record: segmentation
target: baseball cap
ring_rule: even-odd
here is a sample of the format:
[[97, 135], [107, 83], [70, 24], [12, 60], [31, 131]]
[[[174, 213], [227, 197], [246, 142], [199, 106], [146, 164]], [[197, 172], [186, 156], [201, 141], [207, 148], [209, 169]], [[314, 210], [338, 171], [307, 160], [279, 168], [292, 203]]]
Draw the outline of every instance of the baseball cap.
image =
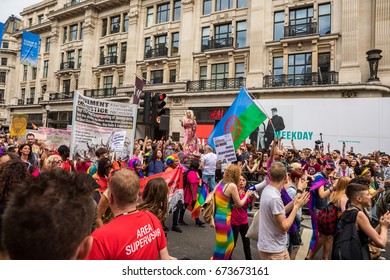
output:
[[328, 169], [335, 169], [335, 164], [333, 160], [328, 160], [330, 159], [326, 160], [323, 162], [323, 166], [327, 168]]
[[309, 158], [316, 158], [316, 155], [315, 154], [311, 154], [310, 153]]

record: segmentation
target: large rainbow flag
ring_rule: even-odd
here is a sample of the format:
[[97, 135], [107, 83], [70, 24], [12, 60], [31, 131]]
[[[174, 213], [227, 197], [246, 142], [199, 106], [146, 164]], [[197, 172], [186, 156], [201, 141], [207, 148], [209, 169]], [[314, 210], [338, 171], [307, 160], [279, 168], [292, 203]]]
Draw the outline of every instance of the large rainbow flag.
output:
[[214, 150], [215, 148], [213, 138], [231, 133], [234, 144], [234, 149], [237, 149], [241, 143], [243, 143], [248, 136], [262, 123], [267, 119], [266, 113], [258, 107], [249, 95], [244, 87], [242, 87], [238, 95], [224, 116], [211, 133], [208, 139], [208, 143]]
[[192, 210], [192, 219], [198, 218], [200, 217], [201, 207], [204, 203], [208, 194], [208, 186], [201, 178], [199, 181], [199, 184], [197, 192], [197, 197], [196, 202]]

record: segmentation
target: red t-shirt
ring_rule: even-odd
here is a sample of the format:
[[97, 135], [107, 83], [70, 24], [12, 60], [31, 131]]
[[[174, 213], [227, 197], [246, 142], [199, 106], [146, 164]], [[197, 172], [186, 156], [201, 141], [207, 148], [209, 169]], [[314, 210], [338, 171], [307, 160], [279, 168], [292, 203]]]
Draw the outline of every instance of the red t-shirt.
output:
[[310, 163], [308, 163], [303, 167], [303, 171], [306, 171], [307, 169], [308, 175], [312, 176], [321, 171], [321, 166], [317, 163], [316, 163], [312, 166], [311, 167]]
[[151, 213], [144, 210], [116, 217], [109, 223], [99, 228], [92, 233], [92, 237], [94, 238], [92, 248], [87, 259], [94, 260], [159, 260], [159, 252], [167, 246], [166, 238], [159, 219]]

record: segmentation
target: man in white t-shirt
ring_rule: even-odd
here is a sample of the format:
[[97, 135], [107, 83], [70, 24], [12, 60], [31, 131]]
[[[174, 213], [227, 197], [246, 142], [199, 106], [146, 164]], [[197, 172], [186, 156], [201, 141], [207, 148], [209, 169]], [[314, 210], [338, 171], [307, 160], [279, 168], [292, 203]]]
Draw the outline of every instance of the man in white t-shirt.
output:
[[202, 178], [208, 185], [212, 191], [215, 187], [215, 177], [217, 158], [217, 154], [213, 153], [213, 149], [208, 145], [207, 144], [204, 148], [204, 155], [202, 155], [201, 160]]
[[270, 168], [270, 181], [263, 191], [260, 202], [259, 217], [259, 233], [257, 246], [259, 251], [260, 258], [263, 260], [289, 260], [289, 254], [287, 250], [287, 232], [292, 225], [295, 217], [299, 209], [309, 201], [309, 192], [297, 195], [293, 202], [291, 202], [290, 208], [292, 208], [290, 215], [286, 218], [285, 206], [284, 205], [281, 196], [281, 191], [287, 179], [287, 175], [286, 168], [282, 162], [274, 162]]

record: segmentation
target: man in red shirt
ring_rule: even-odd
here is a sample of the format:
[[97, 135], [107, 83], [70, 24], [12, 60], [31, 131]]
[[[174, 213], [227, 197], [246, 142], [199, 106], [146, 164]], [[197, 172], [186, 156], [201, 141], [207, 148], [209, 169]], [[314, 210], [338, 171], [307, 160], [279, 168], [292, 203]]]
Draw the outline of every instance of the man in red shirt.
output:
[[95, 260], [168, 260], [169, 256], [167, 248], [167, 243], [162, 226], [158, 218], [153, 214], [144, 210], [137, 210], [137, 201], [140, 184], [138, 176], [132, 170], [126, 169], [122, 169], [114, 172], [110, 179], [110, 184], [109, 201], [110, 207], [115, 217], [111, 222], [99, 228], [92, 233], [94, 241], [88, 259]]
[[310, 183], [314, 181], [314, 175], [319, 172], [321, 171], [321, 165], [317, 162], [317, 158], [315, 154], [310, 154], [309, 158], [309, 162], [303, 167], [303, 171], [304, 171], [306, 176]]

